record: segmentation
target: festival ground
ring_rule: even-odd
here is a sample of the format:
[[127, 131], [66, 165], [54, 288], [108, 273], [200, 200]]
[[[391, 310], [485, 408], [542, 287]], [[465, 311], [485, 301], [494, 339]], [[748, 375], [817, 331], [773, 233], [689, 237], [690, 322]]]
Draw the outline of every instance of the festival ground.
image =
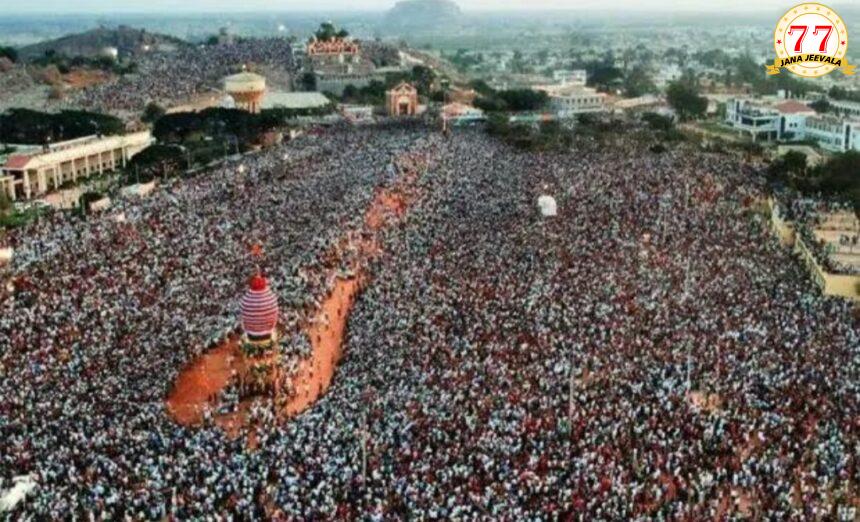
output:
[[[362, 230], [344, 234], [345, 250], [354, 249], [361, 253], [360, 262], [348, 267], [349, 277], [343, 277], [343, 267], [339, 267], [327, 275], [327, 279], [333, 280], [333, 286], [304, 328], [313, 348], [310, 358], [300, 361], [298, 373], [291, 379], [294, 392], [277, 411], [278, 417], [285, 420], [303, 412], [322, 396], [330, 386], [343, 353], [344, 337], [350, 312], [357, 295], [371, 275], [362, 267], [374, 257], [381, 254], [377, 235], [401, 218], [407, 210], [409, 199], [415, 196], [413, 186], [418, 174], [416, 158], [405, 156], [398, 161], [405, 171], [394, 186], [379, 190], [366, 212]], [[218, 346], [199, 357], [180, 373], [166, 401], [167, 410], [177, 422], [186, 426], [200, 426], [208, 416], [232, 438], [243, 434], [249, 423], [249, 412], [254, 404], [268, 403], [268, 407], [275, 407], [275, 401], [268, 397], [256, 397], [242, 400], [235, 411], [227, 413], [214, 413], [218, 407], [218, 396], [235, 378], [247, 371], [240, 349], [238, 336], [231, 336]], [[251, 436], [248, 441], [252, 447], [255, 443], [255, 437]]]

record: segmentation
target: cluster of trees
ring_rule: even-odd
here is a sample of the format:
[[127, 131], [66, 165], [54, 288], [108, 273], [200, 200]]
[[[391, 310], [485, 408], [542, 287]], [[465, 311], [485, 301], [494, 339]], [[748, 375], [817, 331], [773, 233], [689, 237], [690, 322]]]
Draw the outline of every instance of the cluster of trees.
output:
[[470, 54], [468, 50], [462, 48], [453, 53], [444, 57], [459, 70], [463, 72], [470, 70], [473, 67], [480, 65], [484, 63], [484, 56], [482, 53]]
[[326, 41], [332, 40], [336, 38], [345, 38], [349, 36], [349, 32], [344, 29], [339, 29], [331, 22], [322, 22], [314, 34], [317, 40]]
[[826, 162], [814, 167], [808, 165], [806, 155], [797, 151], [790, 151], [770, 164], [768, 173], [771, 180], [807, 195], [823, 194], [851, 201], [856, 209], [860, 210], [860, 177], [856, 175], [860, 170], [860, 152], [850, 151], [834, 155]]
[[9, 60], [14, 63], [18, 61], [18, 53], [16, 49], [12, 47], [8, 46], [0, 46], [0, 58], [5, 58]]
[[601, 92], [615, 92], [623, 87], [624, 79], [624, 74], [620, 69], [614, 66], [613, 61], [607, 57], [607, 59], [589, 62], [584, 66], [587, 73], [587, 85], [596, 89]]
[[327, 93], [328, 98], [338, 99], [341, 103], [367, 105], [380, 105], [384, 103], [386, 91], [404, 81], [413, 84], [418, 91], [419, 95], [432, 98], [437, 93], [433, 90], [436, 80], [436, 75], [433, 70], [425, 66], [417, 65], [411, 71], [387, 74], [384, 81], [374, 80], [365, 86], [359, 87], [351, 84], [346, 86], [339, 97], [331, 93]]
[[[343, 103], [367, 105], [383, 105], [385, 98], [385, 92], [403, 81], [413, 84], [421, 96], [430, 97], [435, 94], [433, 90], [436, 80], [436, 75], [434, 71], [426, 66], [417, 65], [409, 71], [387, 74], [384, 82], [377, 80], [371, 81], [368, 85], [361, 87], [353, 85], [347, 85], [338, 99]], [[329, 98], [338, 98], [338, 97], [328, 93]]]
[[573, 143], [573, 135], [571, 131], [565, 128], [557, 121], [548, 121], [535, 125], [530, 125], [521, 123], [511, 124], [507, 115], [497, 113], [489, 116], [486, 129], [489, 134], [497, 137], [509, 144], [519, 149], [533, 151], [562, 150], [569, 149]]
[[800, 97], [817, 88], [815, 85], [792, 74], [784, 73], [776, 75], [765, 75], [765, 64], [757, 62], [746, 54], [733, 59], [725, 58], [724, 63], [725, 76], [723, 80], [728, 86], [739, 86], [745, 84], [750, 85], [754, 93], [760, 95], [770, 95], [775, 94], [780, 90], [790, 91], [794, 95]]
[[835, 100], [842, 100], [860, 103], [860, 91], [854, 90], [848, 90], [842, 87], [836, 86], [832, 86], [828, 92], [829, 97]]
[[658, 91], [657, 87], [647, 69], [643, 65], [638, 65], [631, 68], [626, 75], [622, 84], [623, 95], [629, 98], [633, 98], [656, 92]]
[[704, 117], [707, 110], [708, 102], [706, 98], [700, 95], [700, 91], [697, 83], [691, 75], [684, 75], [680, 80], [671, 83], [667, 88], [666, 95], [667, 101], [675, 111], [680, 121], [687, 121]]
[[58, 113], [49, 113], [25, 109], [11, 109], [0, 115], [0, 142], [7, 143], [32, 144], [44, 144], [78, 138], [91, 135], [113, 135], [125, 133], [125, 126], [120, 119], [109, 115], [87, 111], [71, 110], [62, 111]]
[[675, 125], [673, 118], [652, 112], [647, 112], [642, 114], [641, 118], [653, 132], [653, 136], [658, 140], [651, 148], [652, 152], [660, 153], [667, 151], [667, 143], [683, 141], [686, 137]]
[[189, 157], [185, 147], [175, 144], [154, 144], [134, 156], [128, 164], [127, 173], [127, 183], [146, 183], [157, 177], [168, 177], [179, 173], [187, 163]]
[[159, 141], [134, 157], [129, 166], [128, 182], [145, 182], [157, 176], [171, 176], [195, 165], [204, 165], [229, 154], [245, 151], [263, 142], [265, 133], [286, 127], [298, 117], [326, 115], [332, 112], [335, 106], [331, 105], [319, 108], [299, 109], [273, 108], [264, 110], [257, 114], [238, 109], [209, 108], [199, 112], [181, 112], [165, 114], [161, 108], [155, 105], [148, 106], [142, 119], [154, 119], [153, 136]]
[[238, 109], [231, 109], [215, 107], [198, 112], [180, 112], [162, 115], [155, 123], [153, 127], [153, 134], [160, 143], [191, 143], [207, 140], [220, 139], [229, 136], [236, 140], [245, 147], [257, 142], [261, 134], [276, 127], [267, 111], [257, 114]]
[[339, 98], [342, 103], [350, 104], [369, 105], [383, 105], [386, 91], [389, 88], [387, 84], [377, 80], [373, 80], [367, 86], [359, 87], [351, 84], [346, 86]]
[[205, 140], [210, 141], [227, 137], [232, 141], [237, 141], [243, 149], [259, 142], [262, 134], [288, 125], [298, 117], [307, 116], [318, 116], [331, 113], [333, 109], [332, 104], [321, 108], [298, 109], [276, 108], [266, 109], [256, 114], [242, 110], [215, 107], [196, 112], [180, 112], [165, 114], [158, 118], [153, 127], [153, 134], [161, 143], [184, 144]]
[[145, 108], [141, 116], [141, 121], [145, 123], [153, 123], [165, 115], [166, 111], [163, 107], [158, 104], [154, 102], [149, 102]]
[[32, 64], [41, 67], [56, 66], [58, 71], [62, 74], [66, 74], [70, 72], [74, 69], [96, 69], [120, 75], [133, 73], [137, 71], [137, 64], [134, 62], [122, 62], [106, 56], [92, 57], [78, 56], [70, 57], [51, 49], [46, 51], [44, 55], [31, 61]]
[[484, 82], [472, 82], [472, 87], [479, 95], [474, 102], [475, 106], [487, 112], [501, 112], [510, 111], [514, 112], [529, 111], [540, 111], [548, 106], [549, 98], [546, 92], [527, 89], [517, 89], [496, 91]]

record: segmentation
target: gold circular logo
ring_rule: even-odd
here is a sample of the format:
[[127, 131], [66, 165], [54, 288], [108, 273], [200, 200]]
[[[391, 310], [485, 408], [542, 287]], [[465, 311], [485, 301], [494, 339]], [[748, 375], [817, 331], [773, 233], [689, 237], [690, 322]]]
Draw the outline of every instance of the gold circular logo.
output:
[[804, 3], [795, 6], [786, 12], [778, 21], [774, 33], [774, 45], [780, 65], [798, 75], [809, 78], [822, 76], [831, 72], [842, 65], [847, 51], [848, 39], [847, 27], [844, 21], [833, 9], [819, 3]]

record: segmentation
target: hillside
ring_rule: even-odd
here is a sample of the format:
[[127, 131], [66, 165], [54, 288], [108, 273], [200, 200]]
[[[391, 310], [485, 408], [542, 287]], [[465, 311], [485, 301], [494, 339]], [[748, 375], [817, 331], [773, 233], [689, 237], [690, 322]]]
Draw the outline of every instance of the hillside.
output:
[[401, 0], [386, 14], [384, 22], [388, 29], [433, 29], [448, 25], [458, 25], [462, 18], [462, 12], [457, 4], [450, 0]]
[[113, 47], [117, 49], [121, 57], [131, 56], [144, 51], [147, 47], [152, 48], [167, 46], [188, 45], [180, 39], [126, 26], [120, 26], [116, 28], [108, 28], [102, 27], [81, 33], [64, 36], [59, 38], [22, 47], [18, 52], [22, 59], [29, 60], [43, 56], [49, 51], [72, 57], [76, 56], [93, 57], [98, 56], [105, 47]]

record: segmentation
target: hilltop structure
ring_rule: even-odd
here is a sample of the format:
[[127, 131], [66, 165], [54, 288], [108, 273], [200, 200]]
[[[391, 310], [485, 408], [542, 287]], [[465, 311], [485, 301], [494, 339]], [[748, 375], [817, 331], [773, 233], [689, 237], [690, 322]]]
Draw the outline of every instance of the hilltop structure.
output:
[[[373, 81], [384, 82], [386, 74], [399, 71], [400, 67], [378, 67], [364, 51], [362, 44], [348, 36], [345, 30], [337, 31], [329, 21], [321, 25], [320, 29], [308, 42], [305, 48], [305, 53], [307, 58], [306, 69], [314, 78], [317, 91], [331, 93], [340, 96], [346, 87], [351, 85], [357, 88], [367, 87]], [[377, 48], [369, 54], [380, 54]]]
[[401, 0], [386, 14], [384, 25], [389, 28], [404, 30], [413, 30], [432, 29], [442, 27], [448, 27], [459, 24], [462, 20], [463, 14], [458, 5], [451, 0]]

